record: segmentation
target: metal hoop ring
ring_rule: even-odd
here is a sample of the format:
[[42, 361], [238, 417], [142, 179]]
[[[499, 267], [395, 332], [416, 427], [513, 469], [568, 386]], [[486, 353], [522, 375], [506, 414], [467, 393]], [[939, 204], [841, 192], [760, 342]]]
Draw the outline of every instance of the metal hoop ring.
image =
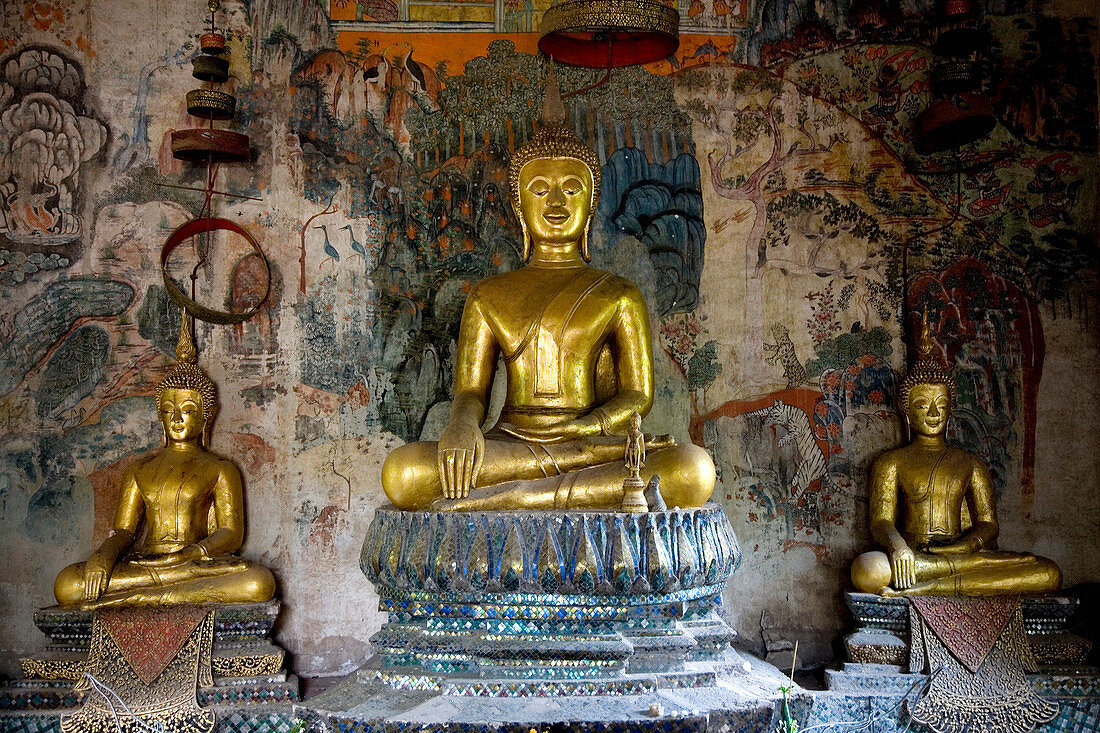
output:
[[[162, 248], [160, 261], [164, 285], [170, 299], [194, 317], [205, 322], [227, 325], [242, 323], [255, 315], [266, 301], [270, 291], [271, 281], [271, 267], [263, 251], [248, 231], [232, 221], [220, 218], [202, 218], [190, 220], [178, 227], [166, 240]], [[170, 254], [181, 243], [198, 234], [217, 230], [231, 231], [240, 235], [246, 240], [263, 262], [267, 276], [263, 296], [255, 306], [246, 311], [239, 313], [219, 311], [201, 305], [187, 296], [168, 274], [167, 264]]]

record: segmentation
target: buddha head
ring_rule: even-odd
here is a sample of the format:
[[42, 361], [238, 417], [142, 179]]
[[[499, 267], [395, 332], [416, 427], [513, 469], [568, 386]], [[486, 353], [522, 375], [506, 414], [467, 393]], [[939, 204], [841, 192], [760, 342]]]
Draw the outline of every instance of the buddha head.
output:
[[177, 363], [158, 385], [156, 397], [158, 413], [165, 431], [166, 440], [182, 441], [198, 438], [205, 444], [217, 409], [216, 389], [212, 380], [197, 364], [197, 353], [190, 337], [189, 318], [184, 313], [179, 343], [177, 347]]
[[563, 244], [580, 239], [582, 258], [589, 261], [588, 238], [589, 225], [599, 198], [601, 171], [598, 157], [592, 149], [580, 142], [567, 124], [552, 64], [547, 86], [542, 125], [530, 141], [516, 151], [509, 166], [509, 179], [512, 204], [520, 220], [523, 233], [523, 260], [530, 257], [532, 238], [555, 244]]
[[931, 340], [927, 318], [925, 314], [917, 347], [918, 357], [902, 381], [899, 390], [900, 402], [907, 422], [911, 429], [922, 435], [938, 435], [943, 433], [956, 400], [956, 387], [953, 377], [936, 356], [936, 344]]

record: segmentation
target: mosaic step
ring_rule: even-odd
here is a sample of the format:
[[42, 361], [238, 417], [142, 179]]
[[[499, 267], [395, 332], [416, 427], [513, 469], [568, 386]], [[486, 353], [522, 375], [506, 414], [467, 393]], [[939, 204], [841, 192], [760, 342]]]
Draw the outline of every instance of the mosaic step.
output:
[[[827, 691], [811, 693], [812, 708], [807, 724], [840, 729], [862, 729], [893, 733], [917, 729], [908, 717], [907, 708], [919, 698], [926, 675], [907, 673], [898, 665], [845, 663], [841, 670], [826, 670]], [[1079, 667], [1075, 673], [1057, 674], [1044, 673], [1027, 675], [1032, 689], [1043, 698], [1058, 703], [1059, 709], [1055, 719], [1036, 728], [1034, 733], [1094, 733], [1100, 730], [1100, 670], [1094, 667]]]
[[[768, 664], [728, 648], [719, 661], [686, 663], [683, 672], [665, 675], [626, 674], [619, 678], [584, 680], [438, 680], [425, 676], [395, 674], [367, 666], [334, 687], [295, 707], [313, 731], [360, 731], [364, 733], [408, 731], [434, 731], [442, 733], [527, 733], [531, 730], [611, 733], [664, 732], [775, 731], [782, 719], [783, 704], [780, 688], [791, 684], [786, 676]], [[791, 708], [796, 721], [804, 721], [810, 708], [809, 693], [794, 685]]]
[[[215, 607], [214, 628], [215, 644], [234, 641], [263, 640], [270, 637], [281, 607], [280, 600], [274, 599], [266, 602], [243, 604], [222, 604]], [[50, 639], [51, 645], [60, 648], [77, 648], [86, 649], [90, 643], [93, 612], [79, 609], [67, 609], [56, 605], [35, 611], [33, 623]]]
[[[212, 673], [215, 678], [228, 678], [282, 675], [285, 652], [277, 646], [267, 641], [251, 642], [215, 642], [212, 651]], [[47, 680], [64, 680], [75, 682], [82, 678], [87, 665], [87, 650], [76, 651], [52, 645], [45, 650], [20, 660], [21, 672], [24, 678]]]
[[[274, 675], [217, 679], [213, 687], [200, 687], [197, 696], [200, 706], [207, 707], [218, 705], [264, 705], [274, 703], [293, 703], [299, 700], [299, 686], [297, 676], [281, 673]], [[0, 687], [0, 711], [31, 710], [61, 710], [79, 707], [83, 702], [86, 692], [74, 691], [72, 683], [60, 680], [35, 680], [22, 679], [12, 681]]]
[[[261, 712], [250, 708], [216, 707], [216, 722], [212, 733], [293, 733], [300, 728], [298, 724], [299, 718], [290, 705], [269, 705]], [[62, 733], [61, 724], [62, 712], [22, 712], [11, 714], [0, 714], [0, 732], [5, 733]]]
[[[865, 730], [877, 733], [902, 733], [928, 730], [914, 724], [906, 713], [905, 698], [899, 693], [884, 694], [848, 693], [833, 691], [814, 691], [810, 696], [812, 707], [801, 731], [809, 729], [830, 731]], [[1059, 704], [1058, 713], [1053, 720], [1036, 728], [1033, 733], [1095, 733], [1100, 730], [1100, 698], [1043, 696]], [[910, 695], [909, 700], [915, 699], [915, 695]]]

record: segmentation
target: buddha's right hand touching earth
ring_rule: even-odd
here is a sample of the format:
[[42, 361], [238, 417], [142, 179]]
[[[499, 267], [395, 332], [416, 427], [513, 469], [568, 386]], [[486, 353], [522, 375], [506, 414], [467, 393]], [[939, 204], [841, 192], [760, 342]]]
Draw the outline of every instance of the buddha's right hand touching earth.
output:
[[481, 471], [485, 450], [485, 441], [479, 425], [470, 420], [458, 419], [450, 422], [442, 433], [437, 445], [437, 464], [443, 496], [447, 499], [459, 499], [468, 497]]

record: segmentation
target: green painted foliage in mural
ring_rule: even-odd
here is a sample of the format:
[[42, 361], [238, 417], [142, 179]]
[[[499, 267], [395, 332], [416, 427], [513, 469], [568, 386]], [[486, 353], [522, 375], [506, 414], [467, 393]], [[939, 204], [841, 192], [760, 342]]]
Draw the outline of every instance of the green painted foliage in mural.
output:
[[844, 369], [859, 357], [868, 354], [874, 355], [888, 364], [893, 351], [891, 343], [891, 334], [884, 328], [879, 326], [868, 330], [859, 329], [840, 334], [815, 345], [816, 358], [810, 359], [805, 366], [809, 376], [816, 377], [830, 369]]
[[717, 341], [709, 340], [700, 348], [694, 352], [688, 360], [687, 379], [690, 390], [703, 389], [713, 382], [722, 371], [722, 366], [717, 360]]

